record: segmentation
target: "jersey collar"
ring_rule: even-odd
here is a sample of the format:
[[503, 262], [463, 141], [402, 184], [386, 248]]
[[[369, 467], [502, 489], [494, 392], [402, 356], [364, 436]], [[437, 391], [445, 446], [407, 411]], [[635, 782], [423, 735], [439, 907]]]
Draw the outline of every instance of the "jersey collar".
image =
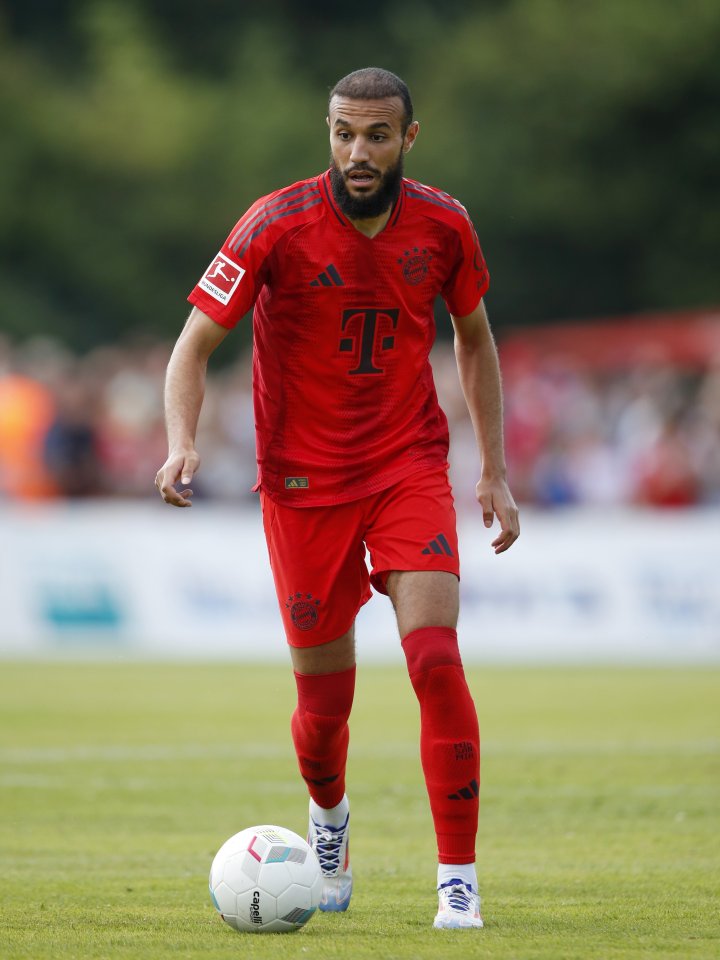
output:
[[[323, 197], [337, 220], [343, 227], [355, 229], [355, 227], [338, 206], [333, 193], [330, 178], [330, 169], [319, 177]], [[377, 236], [380, 236], [397, 224], [405, 204], [406, 179], [402, 178], [401, 190], [387, 223], [383, 229]]]

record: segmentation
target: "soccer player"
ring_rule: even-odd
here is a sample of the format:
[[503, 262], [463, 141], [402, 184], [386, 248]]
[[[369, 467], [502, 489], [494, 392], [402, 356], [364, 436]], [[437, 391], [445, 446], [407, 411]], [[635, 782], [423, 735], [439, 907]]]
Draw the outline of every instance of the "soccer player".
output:
[[421, 717], [421, 759], [437, 841], [439, 906], [435, 928], [481, 928], [475, 858], [479, 784], [479, 737], [476, 710], [464, 676], [457, 638], [459, 562], [455, 512], [448, 477], [448, 427], [437, 400], [428, 357], [435, 337], [434, 302], [441, 294], [452, 318], [459, 375], [477, 438], [482, 467], [476, 495], [487, 527], [497, 518], [501, 528], [491, 545], [499, 555], [519, 536], [518, 512], [505, 479], [499, 363], [482, 300], [490, 280], [479, 242], [465, 207], [443, 191], [403, 177], [403, 161], [419, 134], [405, 82], [386, 70], [366, 67], [341, 79], [330, 93], [328, 115], [331, 151], [330, 170], [262, 197], [241, 217], [189, 297], [193, 307], [168, 364], [165, 398], [169, 453], [155, 480], [164, 501], [179, 508], [192, 505], [190, 483], [199, 463], [195, 438], [209, 356], [244, 315], [254, 305], [253, 381], [259, 493], [271, 566], [295, 674], [298, 699], [291, 726], [299, 767], [310, 794], [309, 836], [326, 878], [321, 910], [345, 911], [352, 891], [345, 770], [355, 678], [354, 620], [374, 589], [390, 596]]

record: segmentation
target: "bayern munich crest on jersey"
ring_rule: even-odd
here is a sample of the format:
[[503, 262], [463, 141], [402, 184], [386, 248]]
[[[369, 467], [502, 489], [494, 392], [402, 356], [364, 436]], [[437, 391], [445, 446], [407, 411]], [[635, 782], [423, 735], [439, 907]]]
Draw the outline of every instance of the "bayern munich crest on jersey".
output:
[[222, 254], [218, 254], [211, 263], [198, 284], [200, 288], [222, 304], [227, 304], [233, 295], [246, 271], [241, 267]]
[[398, 258], [398, 263], [401, 264], [403, 276], [406, 282], [412, 285], [418, 285], [424, 280], [428, 272], [429, 266], [432, 256], [428, 254], [426, 249], [420, 249], [416, 247], [410, 250], [405, 250], [403, 257]]

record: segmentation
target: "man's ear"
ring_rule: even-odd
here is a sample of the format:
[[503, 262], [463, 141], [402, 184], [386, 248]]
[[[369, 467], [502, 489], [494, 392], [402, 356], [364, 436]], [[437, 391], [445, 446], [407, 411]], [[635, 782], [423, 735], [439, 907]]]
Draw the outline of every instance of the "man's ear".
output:
[[409, 125], [405, 134], [403, 146], [403, 153], [408, 153], [412, 147], [419, 132], [420, 126], [418, 121], [414, 121]]

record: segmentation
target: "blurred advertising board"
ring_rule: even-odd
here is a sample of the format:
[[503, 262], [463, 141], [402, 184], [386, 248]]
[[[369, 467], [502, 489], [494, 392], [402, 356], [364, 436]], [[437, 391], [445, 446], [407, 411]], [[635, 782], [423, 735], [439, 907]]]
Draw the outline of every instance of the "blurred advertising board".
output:
[[[136, 503], [87, 501], [37, 506], [5, 505], [0, 512], [0, 653], [1, 657], [230, 658], [265, 660], [287, 657], [258, 511], [199, 502], [190, 510], [176, 511], [150, 501]], [[461, 516], [462, 604], [460, 628], [461, 646], [467, 661], [695, 663], [720, 662], [720, 509], [659, 511], [570, 509], [544, 512], [522, 511], [523, 536], [508, 553], [495, 557], [489, 544], [495, 533], [484, 528], [479, 518]], [[358, 617], [358, 649], [360, 660], [402, 660], [392, 610], [386, 597], [375, 596]]]

